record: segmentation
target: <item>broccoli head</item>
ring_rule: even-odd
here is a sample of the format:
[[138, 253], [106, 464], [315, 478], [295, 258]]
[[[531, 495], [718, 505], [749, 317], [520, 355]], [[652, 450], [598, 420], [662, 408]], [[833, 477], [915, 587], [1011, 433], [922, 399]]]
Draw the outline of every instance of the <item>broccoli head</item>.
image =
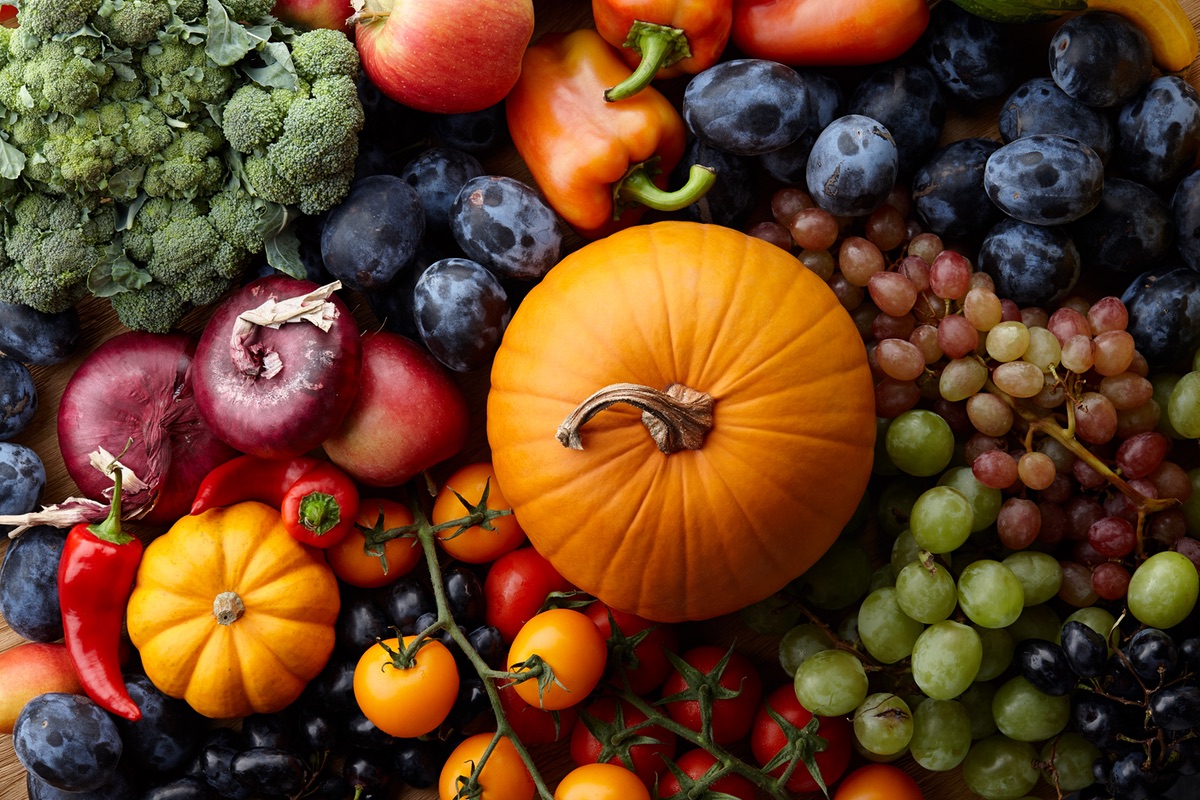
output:
[[321, 78], [334, 77], [349, 78], [352, 82], [358, 79], [361, 66], [360, 56], [355, 46], [347, 36], [339, 31], [321, 28], [301, 33], [293, 42], [292, 51], [293, 62], [300, 78], [311, 83]]
[[141, 69], [148, 82], [150, 100], [168, 116], [178, 117], [188, 112], [201, 110], [207, 104], [222, 104], [228, 97], [233, 88], [235, 72], [231, 67], [220, 66], [208, 59], [203, 42], [193, 43], [189, 41], [168, 39], [142, 52]]
[[88, 20], [99, 8], [103, 0], [21, 0], [19, 16], [20, 27], [40, 39], [48, 39], [55, 34], [75, 32], [84, 26]]
[[222, 191], [210, 198], [208, 218], [220, 235], [234, 245], [251, 253], [262, 252], [268, 237], [279, 230], [283, 221], [278, 214], [281, 208], [253, 195], [241, 187]]
[[243, 22], [257, 22], [270, 14], [275, 4], [275, 0], [221, 0], [231, 19]]
[[157, 39], [160, 31], [172, 18], [172, 10], [170, 0], [124, 0], [119, 3], [104, 2], [91, 20], [94, 28], [108, 36], [116, 46], [125, 48], [143, 46]]
[[187, 304], [177, 291], [169, 286], [152, 281], [139, 289], [125, 291], [112, 295], [110, 302], [117, 315], [120, 322], [128, 328], [156, 333], [167, 333], [178, 323], [187, 309]]
[[180, 131], [170, 145], [163, 149], [159, 157], [147, 166], [142, 185], [146, 194], [152, 197], [183, 198], [192, 198], [211, 195], [220, 190], [226, 179], [225, 166], [219, 155], [222, 137], [219, 129], [190, 128]]
[[272, 101], [271, 92], [255, 84], [247, 84], [238, 88], [230, 98], [223, 111], [222, 126], [229, 145], [239, 152], [248, 154], [264, 148], [282, 132], [285, 111]]

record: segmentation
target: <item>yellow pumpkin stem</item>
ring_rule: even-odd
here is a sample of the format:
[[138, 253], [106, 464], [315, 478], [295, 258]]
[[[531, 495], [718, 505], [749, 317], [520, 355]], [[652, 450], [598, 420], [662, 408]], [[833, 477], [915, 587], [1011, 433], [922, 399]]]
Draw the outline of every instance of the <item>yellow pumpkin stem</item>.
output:
[[225, 591], [220, 593], [215, 597], [213, 605], [213, 614], [219, 624], [223, 626], [227, 626], [237, 621], [245, 613], [245, 604], [235, 591]]
[[712, 428], [714, 400], [711, 395], [680, 384], [673, 384], [665, 390], [658, 390], [647, 386], [629, 383], [616, 383], [596, 392], [577, 406], [558, 428], [555, 436], [563, 446], [577, 450], [583, 450], [580, 428], [598, 413], [617, 403], [626, 403], [642, 410], [642, 422], [660, 451], [668, 455], [683, 449], [697, 450], [702, 447], [705, 435]]

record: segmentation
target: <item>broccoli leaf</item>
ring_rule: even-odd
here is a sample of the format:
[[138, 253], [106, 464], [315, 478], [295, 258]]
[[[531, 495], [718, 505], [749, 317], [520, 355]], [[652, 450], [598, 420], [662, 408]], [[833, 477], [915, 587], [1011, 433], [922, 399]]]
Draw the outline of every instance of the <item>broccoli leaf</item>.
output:
[[244, 26], [231, 18], [220, 0], [208, 0], [207, 29], [208, 33], [205, 50], [209, 58], [217, 64], [223, 66], [232, 66], [242, 59], [245, 55], [255, 49], [257, 43]]
[[279, 232], [265, 243], [264, 251], [268, 264], [276, 270], [297, 279], [307, 280], [307, 271], [299, 254], [300, 242], [291, 227], [287, 227]]
[[25, 165], [26, 157], [22, 151], [5, 140], [0, 139], [0, 177], [13, 180], [19, 177]]
[[243, 71], [251, 80], [265, 87], [295, 90], [298, 86], [298, 81], [289, 47], [283, 42], [268, 42], [258, 50], [263, 62], [262, 66], [244, 67]]
[[145, 270], [135, 265], [125, 254], [119, 242], [114, 242], [107, 248], [104, 259], [89, 272], [87, 284], [89, 290], [95, 297], [111, 297], [122, 292], [141, 289], [152, 280], [152, 276]]

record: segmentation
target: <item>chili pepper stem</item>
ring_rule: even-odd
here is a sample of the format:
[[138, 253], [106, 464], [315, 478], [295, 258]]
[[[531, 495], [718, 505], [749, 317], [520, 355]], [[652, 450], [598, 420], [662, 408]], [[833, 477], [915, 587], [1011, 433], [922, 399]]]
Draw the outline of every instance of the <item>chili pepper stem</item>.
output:
[[303, 527], [319, 536], [325, 534], [341, 521], [341, 507], [337, 501], [332, 495], [321, 492], [311, 492], [302, 499], [299, 508], [299, 521]]
[[661, 189], [652, 182], [653, 165], [649, 162], [643, 162], [632, 167], [621, 180], [614, 184], [614, 219], [618, 218], [622, 210], [632, 204], [638, 204], [661, 211], [676, 211], [691, 205], [705, 195], [715, 182], [717, 173], [712, 168], [699, 164], [691, 166], [686, 183], [677, 190], [669, 191]]
[[114, 483], [113, 492], [109, 513], [105, 519], [101, 521], [88, 526], [88, 531], [103, 541], [118, 545], [122, 545], [131, 541], [134, 537], [130, 534], [122, 530], [121, 523], [122, 493], [122, 481], [123, 469], [119, 466], [114, 466], [112, 470]]
[[637, 20], [632, 25], [624, 46], [632, 48], [641, 55], [641, 60], [632, 74], [626, 79], [605, 91], [604, 96], [607, 102], [616, 102], [635, 95], [650, 84], [660, 70], [690, 56], [691, 52], [685, 32], [679, 28]]

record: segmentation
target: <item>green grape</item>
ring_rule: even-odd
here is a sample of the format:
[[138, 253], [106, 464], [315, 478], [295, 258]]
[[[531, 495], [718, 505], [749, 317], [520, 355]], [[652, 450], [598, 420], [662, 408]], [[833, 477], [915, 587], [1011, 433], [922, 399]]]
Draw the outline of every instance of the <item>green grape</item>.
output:
[[976, 740], [982, 739], [998, 731], [996, 726], [991, 707], [996, 688], [992, 682], [978, 681], [971, 684], [955, 701], [960, 703], [968, 712], [971, 724], [971, 739]]
[[1092, 765], [1102, 754], [1098, 747], [1089, 742], [1078, 733], [1071, 731], [1067, 731], [1048, 741], [1042, 746], [1040, 757], [1043, 771], [1042, 775], [1046, 782], [1066, 792], [1079, 791], [1095, 782]]
[[802, 616], [802, 611], [785, 597], [778, 593], [743, 608], [740, 613], [741, 620], [749, 629], [757, 633], [770, 636], [782, 634], [797, 624]]
[[998, 628], [987, 628], [975, 627], [976, 631], [980, 636], [983, 652], [979, 671], [976, 676], [976, 681], [987, 681], [997, 678], [1008, 668], [1012, 661], [1015, 645], [1008, 629]]
[[912, 508], [910, 523], [910, 531], [921, 548], [936, 554], [951, 552], [961, 546], [971, 534], [973, 522], [973, 512], [971, 503], [963, 493], [950, 486], [935, 486], [922, 493]]
[[788, 675], [793, 676], [801, 663], [815, 652], [831, 649], [832, 645], [829, 636], [817, 624], [804, 623], [795, 626], [782, 635], [779, 645], [779, 657], [781, 665]]
[[890, 562], [879, 567], [872, 573], [868, 587], [868, 592], [884, 587], [895, 586], [896, 576], [892, 569]]
[[1012, 739], [1028, 742], [1039, 742], [1050, 738], [1065, 729], [1070, 717], [1070, 695], [1052, 696], [1038, 690], [1026, 679], [1019, 675], [1009, 679], [998, 688], [993, 699], [993, 716], [1000, 732]]
[[1200, 439], [1200, 372], [1194, 371], [1183, 375], [1175, 385], [1169, 396], [1166, 408], [1170, 424], [1181, 437], [1187, 439]]
[[999, 562], [989, 559], [980, 559], [969, 564], [960, 575], [958, 583], [958, 598], [961, 609], [972, 622], [983, 627], [1002, 628], [1011, 625], [1020, 615], [1025, 606], [1023, 588], [1017, 577], [1010, 569]]
[[923, 624], [907, 616], [897, 603], [897, 588], [884, 587], [869, 594], [860, 605], [857, 616], [858, 634], [869, 654], [882, 663], [891, 664], [909, 656], [917, 639], [925, 628]]
[[1015, 621], [1005, 629], [1009, 634], [1015, 646], [1026, 639], [1043, 639], [1047, 641], [1055, 641], [1059, 639], [1062, 622], [1053, 608], [1048, 605], [1026, 606]]
[[914, 725], [912, 712], [904, 699], [894, 693], [878, 692], [867, 696], [854, 712], [852, 723], [856, 738], [866, 751], [879, 755], [888, 756], [902, 753], [908, 746], [913, 734]]
[[1128, 586], [1126, 599], [1129, 611], [1136, 619], [1148, 626], [1166, 629], [1179, 624], [1188, 618], [1195, 606], [1200, 589], [1200, 577], [1195, 566], [1186, 555], [1173, 551], [1162, 551], [1151, 556], [1139, 565], [1133, 573]]
[[1116, 646], [1120, 636], [1115, 615], [1098, 605], [1079, 609], [1073, 612], [1064, 619], [1053, 641], [1061, 643], [1061, 626], [1071, 621], [1079, 621], [1096, 631], [1105, 641], [1109, 643], [1110, 649]]
[[1156, 403], [1160, 410], [1160, 414], [1156, 428], [1157, 431], [1170, 438], [1179, 439], [1185, 438], [1171, 424], [1168, 406], [1170, 396], [1182, 375], [1176, 373], [1160, 372], [1149, 377], [1152, 387], [1152, 402]]
[[1003, 500], [1001, 491], [984, 485], [977, 480], [968, 465], [950, 468], [939, 477], [938, 484], [953, 487], [963, 494], [971, 503], [973, 514], [972, 532], [979, 532], [995, 523]]
[[910, 664], [913, 678], [922, 692], [934, 699], [947, 700], [957, 698], [976, 678], [982, 659], [982, 644], [978, 633], [970, 626], [950, 620], [944, 620], [928, 626], [917, 639], [913, 647]]
[[832, 649], [813, 653], [799, 665], [795, 673], [794, 684], [797, 697], [803, 707], [813, 714], [820, 716], [839, 716], [849, 714], [861, 703], [868, 693], [868, 679], [862, 663], [857, 656], [844, 650]]
[[1036, 785], [1039, 773], [1034, 765], [1039, 754], [1032, 744], [1011, 739], [1001, 734], [994, 734], [973, 744], [962, 764], [962, 776], [969, 789], [986, 800], [1015, 800], [1028, 794]]
[[924, 486], [909, 476], [900, 476], [890, 480], [880, 493], [877, 509], [877, 515], [880, 527], [889, 537], [894, 538], [907, 529], [912, 507], [916, 500], [924, 490]]
[[837, 610], [845, 608], [856, 602], [867, 593], [872, 570], [869, 556], [863, 547], [851, 540], [838, 538], [820, 559], [793, 583], [807, 606], [827, 610]]
[[943, 418], [930, 410], [914, 409], [902, 413], [892, 420], [887, 429], [885, 440], [886, 451], [892, 463], [899, 469], [907, 474], [923, 477], [931, 476], [939, 473], [949, 464], [954, 452], [955, 439], [949, 425]]
[[1024, 594], [1024, 605], [1033, 606], [1042, 604], [1057, 596], [1062, 580], [1062, 570], [1058, 560], [1047, 553], [1031, 550], [1022, 550], [1005, 557], [1001, 563], [1010, 569], [1021, 583]]
[[921, 623], [930, 624], [949, 618], [957, 606], [957, 589], [953, 578], [945, 566], [935, 563], [927, 567], [919, 561], [912, 561], [900, 571], [895, 580], [896, 600], [901, 610], [908, 616]]
[[1187, 527], [1187, 534], [1195, 538], [1200, 538], [1200, 466], [1188, 472], [1192, 490], [1187, 499], [1183, 501], [1181, 506], [1185, 516]]
[[893, 542], [890, 558], [890, 563], [894, 575], [898, 575], [907, 564], [919, 558], [921, 550], [910, 530], [904, 530]]
[[933, 771], [948, 771], [958, 766], [966, 756], [972, 741], [972, 724], [967, 708], [957, 700], [945, 700], [925, 699], [912, 711], [913, 731], [908, 750], [916, 763], [926, 769]]

